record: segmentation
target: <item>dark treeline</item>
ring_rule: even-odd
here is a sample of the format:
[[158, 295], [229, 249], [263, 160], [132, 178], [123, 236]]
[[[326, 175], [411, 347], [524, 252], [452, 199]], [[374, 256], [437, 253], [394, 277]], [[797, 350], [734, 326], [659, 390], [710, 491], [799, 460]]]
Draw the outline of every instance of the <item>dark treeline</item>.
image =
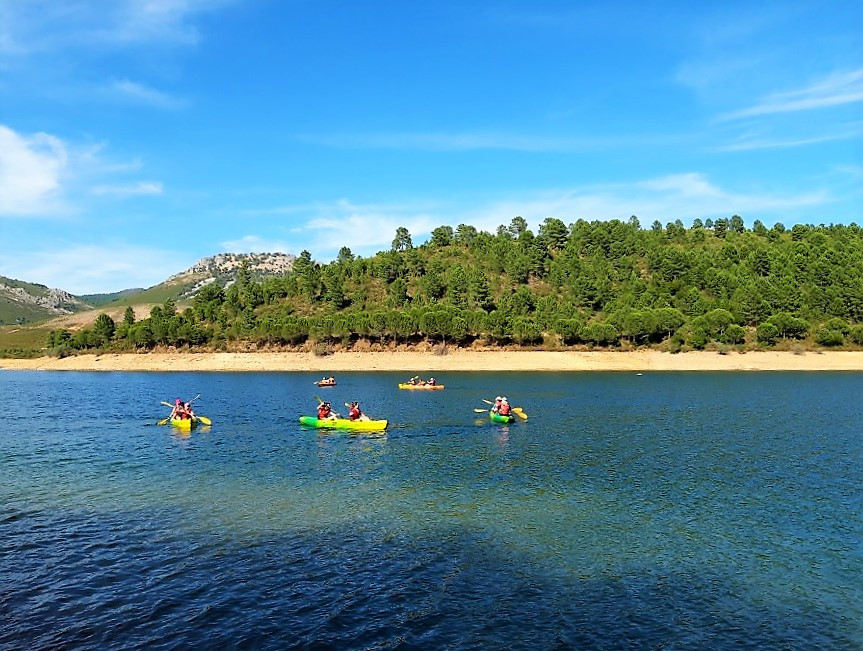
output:
[[520, 216], [493, 234], [465, 225], [435, 228], [426, 244], [414, 247], [408, 229], [398, 228], [390, 250], [362, 259], [343, 246], [335, 262], [320, 265], [303, 250], [290, 274], [255, 281], [245, 268], [230, 288], [209, 285], [198, 292], [191, 305], [180, 312], [172, 300], [153, 308], [148, 317], [138, 320], [130, 307], [120, 324], [101, 314], [93, 327], [73, 334], [62, 329], [50, 332], [50, 348], [151, 348], [157, 345], [227, 347], [231, 342], [274, 345], [384, 343], [441, 342], [464, 346], [478, 340], [485, 344], [626, 346], [659, 345], [672, 351], [713, 346], [771, 346], [782, 340], [805, 340], [805, 345], [837, 346], [863, 344], [863, 229], [855, 225], [766, 227], [758, 221], [748, 230], [739, 215], [727, 219], [696, 221], [689, 230], [679, 221], [642, 230], [637, 219], [588, 222], [581, 220], [569, 226], [554, 218], [545, 219], [535, 235]]

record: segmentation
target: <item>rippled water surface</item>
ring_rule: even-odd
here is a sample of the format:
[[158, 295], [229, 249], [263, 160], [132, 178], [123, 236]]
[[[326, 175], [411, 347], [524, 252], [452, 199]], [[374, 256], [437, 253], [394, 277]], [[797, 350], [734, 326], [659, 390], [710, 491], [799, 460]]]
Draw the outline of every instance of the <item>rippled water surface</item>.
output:
[[[863, 638], [863, 375], [846, 373], [650, 374], [456, 373], [443, 376], [444, 392], [406, 392], [395, 387], [407, 374], [339, 374], [336, 388], [316, 388], [317, 374], [51, 373], [0, 372], [0, 649], [104, 648], [439, 648], [862, 649]], [[300, 428], [296, 419], [313, 413], [317, 394], [336, 405], [358, 398], [370, 415], [391, 420], [386, 434], [353, 435]], [[196, 411], [214, 424], [185, 435], [155, 424], [168, 413], [158, 402], [200, 393]], [[502, 392], [530, 416], [509, 426], [495, 425], [472, 410]]]

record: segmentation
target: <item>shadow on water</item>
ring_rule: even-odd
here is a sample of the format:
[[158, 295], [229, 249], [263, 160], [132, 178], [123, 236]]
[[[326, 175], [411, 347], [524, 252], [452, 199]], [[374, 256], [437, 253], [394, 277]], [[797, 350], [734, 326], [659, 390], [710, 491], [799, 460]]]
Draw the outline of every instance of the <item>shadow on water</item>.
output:
[[803, 602], [766, 603], [738, 577], [664, 567], [620, 566], [607, 575], [558, 573], [465, 529], [453, 528], [421, 540], [396, 532], [347, 528], [274, 535], [249, 533], [232, 538], [216, 533], [189, 536], [171, 514], [146, 512], [92, 513], [21, 512], [5, 506], [0, 512], [2, 590], [0, 594], [0, 649], [108, 648], [408, 648], [799, 649], [860, 649], [858, 625]]

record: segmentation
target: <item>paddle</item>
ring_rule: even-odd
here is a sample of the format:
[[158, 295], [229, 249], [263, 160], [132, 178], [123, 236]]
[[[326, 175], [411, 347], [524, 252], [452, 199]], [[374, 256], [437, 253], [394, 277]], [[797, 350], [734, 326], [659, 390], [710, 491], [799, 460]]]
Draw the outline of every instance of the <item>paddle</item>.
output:
[[159, 421], [157, 423], [158, 426], [163, 426], [167, 424], [168, 420], [168, 418], [164, 418], [166, 419], [162, 419]]
[[[167, 401], [161, 401], [160, 405], [161, 404], [165, 406], [170, 407], [173, 409], [174, 405], [174, 404], [166, 402]], [[200, 397], [200, 394], [197, 394], [196, 396], [189, 401], [188, 401], [190, 405], [192, 403]]]
[[484, 413], [489, 411], [488, 409], [474, 408], [474, 412], [479, 413]]

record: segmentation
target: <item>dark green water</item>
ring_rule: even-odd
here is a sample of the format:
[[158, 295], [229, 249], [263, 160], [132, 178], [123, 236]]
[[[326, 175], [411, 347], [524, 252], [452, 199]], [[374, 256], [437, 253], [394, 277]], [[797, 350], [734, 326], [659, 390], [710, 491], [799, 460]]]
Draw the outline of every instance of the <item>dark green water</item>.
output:
[[[399, 391], [395, 385], [411, 374], [338, 374], [338, 387], [317, 389], [318, 374], [0, 373], [0, 391], [6, 411], [0, 420], [0, 649], [96, 648], [345, 648], [862, 649], [863, 638], [863, 374], [841, 373], [601, 373], [579, 374], [452, 373], [438, 377], [447, 390], [427, 393]], [[313, 413], [316, 393], [336, 404], [359, 398], [368, 414], [392, 422], [385, 435], [354, 435], [302, 429], [296, 419]], [[185, 436], [153, 424], [168, 413], [158, 402], [198, 394], [197, 411], [215, 424]], [[530, 419], [502, 427], [472, 412], [499, 393], [525, 409]]]

